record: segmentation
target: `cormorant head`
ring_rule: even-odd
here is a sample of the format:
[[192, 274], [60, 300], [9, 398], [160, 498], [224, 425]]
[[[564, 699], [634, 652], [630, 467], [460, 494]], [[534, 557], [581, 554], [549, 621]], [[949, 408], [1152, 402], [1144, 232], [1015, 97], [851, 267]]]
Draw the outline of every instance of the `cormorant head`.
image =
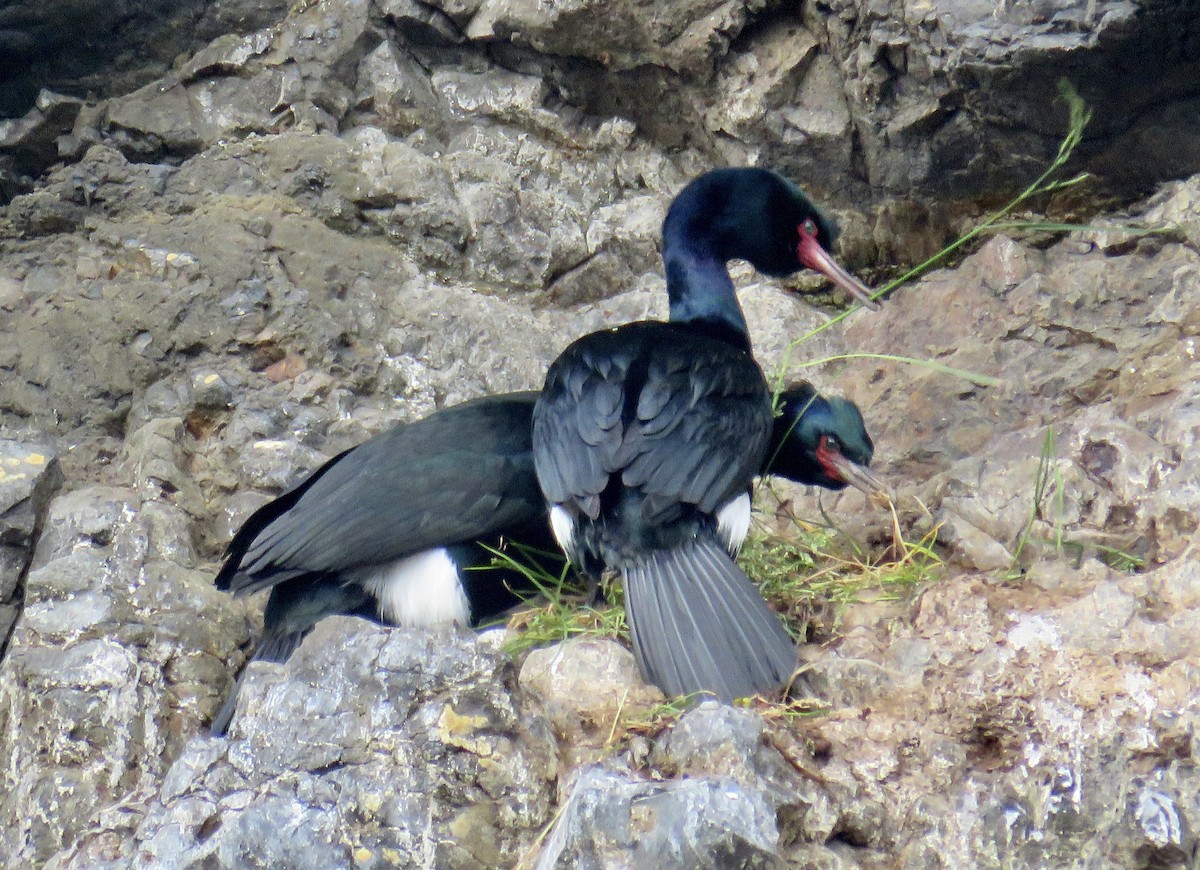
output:
[[823, 214], [793, 183], [772, 171], [760, 168], [726, 168], [710, 171], [692, 181], [673, 201], [663, 225], [664, 244], [709, 251], [723, 262], [735, 258], [748, 260], [759, 272], [779, 278], [806, 268], [817, 270], [869, 308], [877, 309], [879, 305], [871, 299], [870, 290], [835, 261], [829, 253], [838, 232], [835, 222]]
[[785, 390], [781, 397], [781, 415], [775, 419], [768, 472], [802, 483], [839, 491], [849, 484], [869, 494], [888, 491], [885, 484], [868, 470], [873, 457], [873, 443], [866, 430], [862, 415], [855, 403], [840, 397], [823, 397], [807, 382]]

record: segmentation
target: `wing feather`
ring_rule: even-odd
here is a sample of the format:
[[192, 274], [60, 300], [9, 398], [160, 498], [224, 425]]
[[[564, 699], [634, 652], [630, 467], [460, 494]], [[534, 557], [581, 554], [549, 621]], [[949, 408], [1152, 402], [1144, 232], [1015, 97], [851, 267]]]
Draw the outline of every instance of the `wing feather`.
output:
[[475, 402], [442, 411], [416, 423], [400, 425], [336, 457], [278, 501], [287, 507], [281, 511], [273, 503], [265, 507], [266, 519], [256, 523], [253, 516], [244, 528], [254, 534], [235, 537], [222, 577], [226, 588], [243, 592], [272, 585], [304, 573], [342, 571], [393, 560], [424, 549], [486, 537], [535, 519], [545, 509], [534, 478], [530, 437], [533, 394], [518, 394], [520, 398]]
[[769, 440], [771, 422], [769, 391], [761, 371], [748, 352], [698, 332], [683, 323], [640, 322], [588, 335], [571, 345], [552, 366], [534, 414], [534, 455], [539, 481], [548, 501], [569, 506], [595, 520], [599, 514], [602, 496], [616, 474], [624, 486], [640, 489], [650, 504], [663, 505], [675, 501], [693, 505], [710, 514], [747, 486], [760, 465]]

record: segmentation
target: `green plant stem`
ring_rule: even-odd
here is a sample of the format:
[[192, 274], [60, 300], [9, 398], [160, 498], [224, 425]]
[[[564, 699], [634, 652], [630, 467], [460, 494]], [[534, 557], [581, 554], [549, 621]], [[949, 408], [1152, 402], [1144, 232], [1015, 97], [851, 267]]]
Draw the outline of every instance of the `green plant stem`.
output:
[[995, 224], [989, 227], [989, 231], [998, 232], [1009, 230], [1057, 232], [1111, 232], [1137, 236], [1163, 234], [1172, 232], [1175, 227], [1167, 226], [1153, 227], [1131, 226], [1107, 226], [1039, 221], [1014, 221]]
[[835, 361], [854, 359], [878, 359], [899, 362], [923, 367], [966, 380], [980, 387], [991, 387], [1001, 385], [1002, 379], [948, 366], [935, 361], [881, 353], [860, 352], [834, 355], [797, 364], [797, 368], [804, 368], [816, 366]]
[[[1069, 130], [1060, 145], [1057, 155], [1043, 173], [1017, 196], [962, 236], [916, 266], [872, 293], [872, 299], [879, 298], [924, 272], [991, 228], [1033, 196], [1076, 185], [1090, 177], [1085, 172], [1063, 181], [1050, 181], [1051, 177], [1064, 166], [1082, 139], [1083, 130], [1092, 115], [1071, 84], [1064, 78], [1059, 83], [1059, 91], [1068, 104], [1069, 116]], [[791, 355], [796, 347], [849, 316], [862, 306], [854, 305], [789, 344], [780, 363], [776, 380], [776, 392], [782, 391], [790, 364]]]
[[1030, 510], [1023, 528], [1016, 542], [1008, 575], [1009, 579], [1015, 579], [1021, 575], [1020, 559], [1027, 544], [1030, 540], [1034, 525], [1042, 514], [1041, 506], [1052, 479], [1057, 484], [1058, 496], [1059, 519], [1056, 523], [1056, 537], [1061, 548], [1061, 515], [1063, 508], [1062, 479], [1057, 460], [1056, 435], [1054, 427], [1048, 427], [1044, 436], [1034, 480], [1034, 490]]

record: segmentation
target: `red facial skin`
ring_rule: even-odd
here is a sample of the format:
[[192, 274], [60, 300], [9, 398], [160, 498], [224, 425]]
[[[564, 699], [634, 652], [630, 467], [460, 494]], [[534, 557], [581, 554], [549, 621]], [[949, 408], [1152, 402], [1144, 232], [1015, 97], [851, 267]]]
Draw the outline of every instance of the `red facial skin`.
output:
[[839, 471], [833, 456], [841, 456], [840, 451], [829, 447], [829, 436], [821, 435], [815, 454], [817, 459], [825, 473], [831, 480], [846, 483]]
[[824, 472], [830, 480], [854, 487], [873, 497], [877, 494], [889, 495], [889, 489], [883, 481], [864, 466], [858, 464], [844, 455], [828, 435], [821, 435], [815, 455]]

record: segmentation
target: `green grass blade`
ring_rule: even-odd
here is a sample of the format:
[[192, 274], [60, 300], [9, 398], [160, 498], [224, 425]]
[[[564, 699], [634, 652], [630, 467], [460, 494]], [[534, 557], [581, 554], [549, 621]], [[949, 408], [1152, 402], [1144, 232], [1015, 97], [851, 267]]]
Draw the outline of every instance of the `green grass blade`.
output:
[[1066, 232], [1110, 232], [1137, 236], [1170, 234], [1178, 231], [1177, 227], [1167, 225], [1154, 227], [1140, 226], [1108, 226], [1042, 221], [1011, 221], [992, 225], [988, 228], [992, 233], [1008, 230]]
[[857, 359], [878, 359], [903, 363], [923, 367], [962, 379], [981, 387], [994, 387], [1003, 383], [1003, 379], [949, 366], [935, 361], [881, 353], [860, 352], [834, 355], [797, 364], [797, 368], [805, 368], [842, 360]]
[[[1090, 111], [1072, 84], [1066, 78], [1059, 80], [1058, 89], [1068, 108], [1069, 128], [1060, 145], [1056, 157], [1037, 179], [999, 210], [991, 214], [969, 231], [924, 261], [872, 293], [870, 298], [878, 299], [933, 267], [1002, 220], [1033, 196], [1082, 183], [1087, 177], [1086, 172], [1065, 180], [1056, 180], [1052, 177], [1064, 166], [1082, 139], [1083, 131], [1091, 118]], [[790, 366], [791, 356], [795, 348], [846, 318], [862, 306], [854, 305], [788, 344], [778, 368], [775, 380], [777, 393], [783, 389]]]

